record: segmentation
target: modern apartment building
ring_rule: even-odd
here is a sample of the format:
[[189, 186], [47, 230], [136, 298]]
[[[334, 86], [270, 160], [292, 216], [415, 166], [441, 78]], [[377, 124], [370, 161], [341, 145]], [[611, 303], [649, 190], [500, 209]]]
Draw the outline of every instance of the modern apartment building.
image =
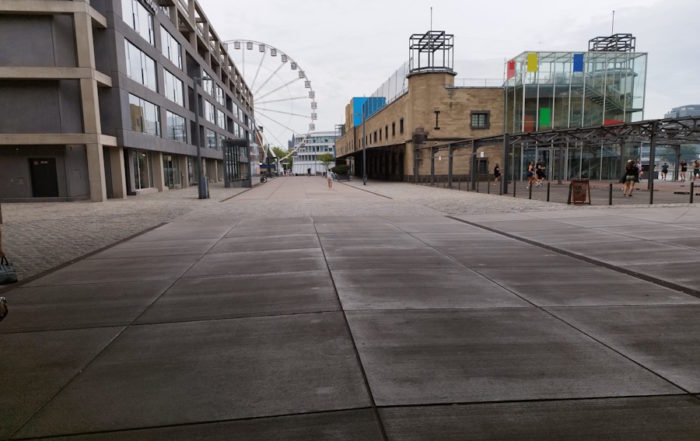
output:
[[[191, 0], [86, 0], [63, 1], [43, 0], [5, 0], [0, 3], [0, 106], [8, 110], [0, 121], [0, 200], [19, 200], [46, 198], [53, 200], [89, 199], [97, 201], [150, 191], [160, 191], [192, 185], [197, 181], [196, 142], [200, 143], [204, 174], [211, 181], [223, 181], [222, 142], [228, 138], [248, 138], [255, 148], [252, 95], [198, 2]], [[200, 114], [195, 115], [195, 102]]]
[[[337, 133], [333, 131], [319, 131], [310, 133], [304, 138], [304, 144], [297, 149], [293, 155], [292, 173], [296, 175], [323, 173], [327, 171], [324, 163], [318, 160], [318, 156], [324, 154], [331, 154], [335, 158], [335, 142], [337, 137]], [[327, 166], [331, 169], [336, 164], [332, 163]]]

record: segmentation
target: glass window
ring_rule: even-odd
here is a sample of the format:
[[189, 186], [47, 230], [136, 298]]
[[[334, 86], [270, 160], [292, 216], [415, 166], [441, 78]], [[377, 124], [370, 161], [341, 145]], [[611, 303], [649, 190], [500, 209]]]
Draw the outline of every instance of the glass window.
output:
[[149, 152], [137, 151], [133, 151], [132, 156], [132, 162], [134, 173], [134, 184], [135, 190], [152, 187], [151, 158]]
[[127, 40], [125, 40], [125, 44], [127, 71], [127, 76], [131, 79], [145, 86], [154, 91], [157, 91], [157, 85], [155, 61]]
[[212, 96], [214, 95], [213, 88], [213, 81], [209, 75], [205, 72], [204, 72], [202, 76], [202, 87], [205, 92]]
[[152, 45], [155, 45], [153, 27], [153, 18], [151, 13], [137, 0], [122, 0], [122, 6], [123, 20], [142, 37]]
[[222, 112], [224, 111], [216, 110], [217, 124], [217, 126], [223, 129], [227, 129], [226, 128], [225, 114]]
[[170, 139], [181, 142], [187, 142], [186, 135], [186, 125], [185, 118], [166, 110], [166, 123], [167, 137]]
[[217, 85], [215, 89], [216, 91], [216, 99], [218, 103], [222, 106], [226, 106], [226, 102], [224, 92], [222, 88]]
[[159, 107], [136, 96], [130, 94], [129, 99], [131, 119], [131, 129], [134, 131], [150, 134], [156, 136], [160, 136], [159, 113]]
[[161, 50], [163, 55], [175, 64], [178, 68], [182, 69], [181, 48], [180, 44], [165, 28], [161, 26]]
[[205, 113], [204, 116], [206, 120], [214, 124], [216, 123], [216, 118], [215, 109], [214, 105], [210, 102], [206, 100], [204, 102], [205, 109]]
[[207, 147], [212, 149], [216, 149], [216, 133], [209, 129], [205, 129], [206, 145]]
[[165, 96], [172, 101], [180, 105], [180, 106], [184, 106], [183, 82], [173, 75], [168, 70], [164, 69], [164, 76]]

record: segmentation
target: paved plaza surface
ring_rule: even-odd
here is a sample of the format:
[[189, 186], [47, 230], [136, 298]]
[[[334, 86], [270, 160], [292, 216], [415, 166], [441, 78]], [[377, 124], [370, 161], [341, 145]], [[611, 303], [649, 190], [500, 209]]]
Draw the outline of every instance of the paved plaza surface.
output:
[[626, 440], [698, 440], [700, 431], [700, 206], [683, 204], [661, 206], [577, 207], [397, 183], [337, 184], [330, 191], [321, 177], [286, 177], [216, 201], [189, 200], [184, 211], [161, 226], [3, 292], [10, 304], [10, 314], [0, 325], [0, 439], [123, 440]]

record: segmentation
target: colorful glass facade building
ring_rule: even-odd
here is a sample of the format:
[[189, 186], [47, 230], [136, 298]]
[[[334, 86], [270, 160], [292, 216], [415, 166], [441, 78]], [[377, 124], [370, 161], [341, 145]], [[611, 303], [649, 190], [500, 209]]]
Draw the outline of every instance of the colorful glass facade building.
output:
[[[639, 121], [644, 118], [647, 53], [634, 52], [634, 37], [629, 36], [632, 44], [611, 48], [593, 48], [586, 52], [524, 52], [505, 63], [505, 114], [506, 132], [511, 133], [542, 131], [581, 127], [591, 127]], [[566, 179], [578, 177], [587, 177], [593, 179], [611, 179], [618, 175], [622, 156], [634, 156], [627, 146], [586, 145], [581, 144], [574, 146], [528, 146], [520, 152], [513, 152], [515, 179], [526, 170], [528, 162], [542, 161], [548, 166], [550, 177], [559, 176], [562, 163], [562, 176]], [[554, 161], [554, 156], [564, 154], [566, 161]], [[606, 41], [613, 40], [616, 36], [606, 37]]]

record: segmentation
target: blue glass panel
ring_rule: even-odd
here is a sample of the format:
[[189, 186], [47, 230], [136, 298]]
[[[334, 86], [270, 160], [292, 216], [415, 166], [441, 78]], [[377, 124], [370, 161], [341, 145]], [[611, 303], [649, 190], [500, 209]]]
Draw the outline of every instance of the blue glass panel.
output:
[[584, 60], [584, 54], [582, 53], [574, 53], [573, 56], [573, 72], [583, 72]]

